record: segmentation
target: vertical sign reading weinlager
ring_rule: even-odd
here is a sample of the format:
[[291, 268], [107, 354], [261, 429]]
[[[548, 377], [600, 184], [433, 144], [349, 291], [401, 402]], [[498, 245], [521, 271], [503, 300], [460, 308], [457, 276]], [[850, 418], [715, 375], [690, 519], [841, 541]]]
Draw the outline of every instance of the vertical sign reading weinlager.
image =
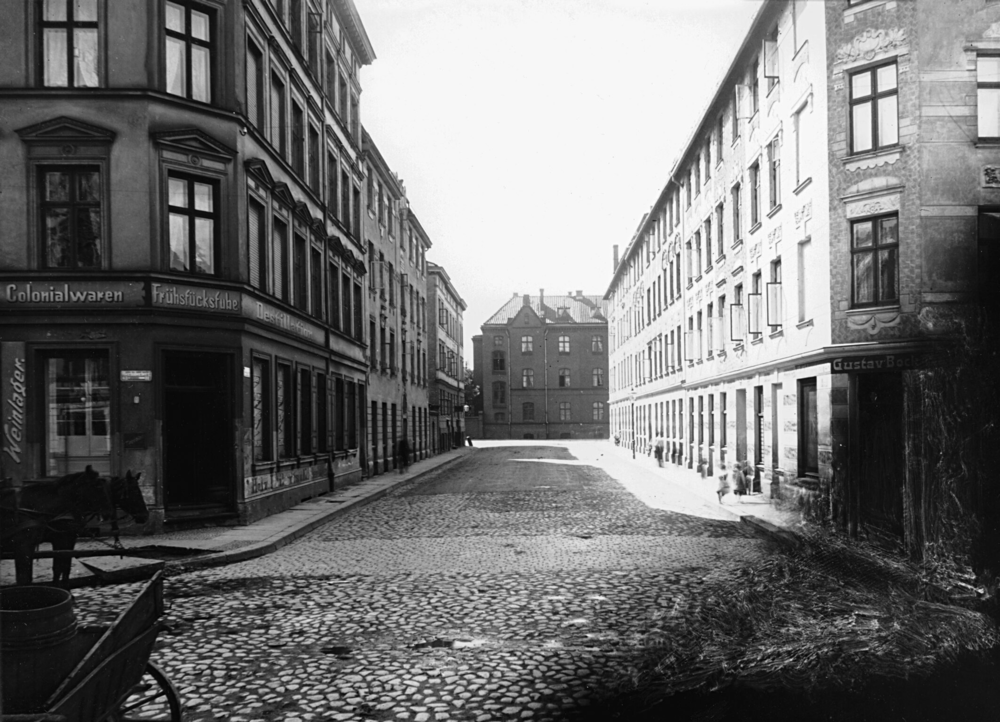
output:
[[21, 342], [2, 342], [0, 346], [0, 374], [2, 374], [2, 391], [0, 395], [2, 402], [2, 410], [0, 414], [2, 421], [2, 434], [0, 456], [0, 477], [12, 479], [16, 486], [28, 477], [26, 443], [27, 378], [26, 369], [25, 344]]

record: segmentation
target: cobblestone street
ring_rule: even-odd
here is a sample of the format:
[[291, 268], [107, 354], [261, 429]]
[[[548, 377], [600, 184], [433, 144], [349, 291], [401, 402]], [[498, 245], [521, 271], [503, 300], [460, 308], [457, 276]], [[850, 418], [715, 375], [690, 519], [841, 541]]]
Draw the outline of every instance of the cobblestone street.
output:
[[[711, 518], [713, 510], [705, 505], [701, 516], [648, 507], [604, 470], [573, 458], [574, 447], [523, 446], [481, 448], [460, 462], [399, 487], [383, 499], [346, 514], [273, 554], [238, 564], [176, 576], [167, 580], [168, 626], [154, 655], [179, 689], [190, 720], [533, 720], [567, 720], [607, 697], [610, 672], [620, 672], [653, 629], [666, 632], [696, 612], [701, 588], [764, 556], [768, 544], [739, 523]], [[111, 599], [125, 603], [135, 589], [127, 585], [77, 591], [78, 604], [83, 617]]]

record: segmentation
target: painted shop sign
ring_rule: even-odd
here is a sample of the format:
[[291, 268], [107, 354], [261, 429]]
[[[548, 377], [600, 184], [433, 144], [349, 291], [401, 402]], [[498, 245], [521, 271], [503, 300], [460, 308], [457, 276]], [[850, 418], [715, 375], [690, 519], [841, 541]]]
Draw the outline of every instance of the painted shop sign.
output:
[[144, 289], [142, 283], [107, 281], [89, 281], [83, 282], [49, 283], [3, 283], [0, 287], [0, 305], [27, 307], [62, 307], [66, 308], [104, 306], [141, 306], [144, 300]]
[[2, 419], [2, 452], [0, 452], [0, 476], [12, 479], [15, 484], [27, 478], [27, 456], [25, 446], [27, 395], [25, 344], [21, 342], [5, 342], [0, 345], [0, 371], [3, 385], [0, 394], [2, 401], [2, 411], [0, 415]]
[[187, 309], [240, 313], [242, 305], [241, 300], [241, 294], [237, 292], [176, 284], [169, 284], [151, 283], [151, 300], [153, 306]]
[[124, 369], [120, 371], [120, 380], [124, 382], [147, 382], [152, 381], [152, 370], [124, 370]]
[[254, 299], [248, 296], [242, 296], [242, 309], [243, 315], [279, 329], [316, 343], [320, 343], [322, 336], [322, 332], [317, 326], [303, 321], [294, 316], [271, 305]]
[[902, 353], [900, 354], [889, 354], [858, 356], [837, 358], [831, 359], [831, 371], [836, 372], [858, 372], [897, 371], [918, 368], [924, 368], [933, 365], [934, 358], [931, 354], [921, 353]]

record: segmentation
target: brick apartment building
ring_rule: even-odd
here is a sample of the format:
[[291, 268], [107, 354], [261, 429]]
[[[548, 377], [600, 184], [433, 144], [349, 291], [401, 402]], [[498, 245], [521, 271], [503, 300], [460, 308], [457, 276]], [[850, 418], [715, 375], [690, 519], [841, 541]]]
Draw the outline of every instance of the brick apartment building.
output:
[[482, 436], [488, 439], [608, 438], [608, 367], [606, 302], [600, 296], [587, 296], [578, 291], [564, 296], [515, 295], [481, 326], [482, 334], [474, 338], [474, 378], [480, 379], [482, 407]]
[[934, 350], [956, 341], [964, 317], [976, 301], [977, 269], [995, 279], [1000, 148], [1000, 5], [973, 0], [955, 2], [859, 0], [820, 3], [772, 0], [763, 4], [707, 110], [691, 134], [664, 187], [619, 260], [605, 298], [610, 302], [612, 431], [640, 449], [662, 429], [672, 463], [714, 474], [720, 461], [744, 460], [754, 466], [756, 487], [777, 497], [804, 500], [851, 527], [865, 522], [903, 536], [921, 509], [904, 509], [903, 494], [919, 478], [919, 407], [903, 404], [922, 368], [934, 366]]

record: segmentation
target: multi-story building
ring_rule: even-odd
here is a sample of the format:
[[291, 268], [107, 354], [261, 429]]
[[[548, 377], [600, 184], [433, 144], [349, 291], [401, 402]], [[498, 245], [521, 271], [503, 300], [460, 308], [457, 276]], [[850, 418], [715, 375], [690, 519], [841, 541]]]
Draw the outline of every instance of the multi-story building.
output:
[[935, 360], [928, 352], [955, 338], [976, 294], [976, 253], [990, 268], [979, 268], [981, 280], [997, 269], [995, 205], [999, 203], [1000, 119], [1000, 6], [993, 3], [869, 0], [818, 3], [769, 0], [763, 4], [728, 71], [616, 268], [610, 287], [612, 430], [640, 448], [662, 430], [673, 463], [714, 473], [720, 461], [748, 461], [755, 469], [756, 485], [778, 497], [803, 497], [850, 527], [867, 522], [912, 537], [926, 511], [915, 501], [926, 468], [919, 441], [919, 374]]
[[0, 321], [5, 435], [2, 474], [19, 482], [57, 477], [89, 465], [106, 475], [142, 470], [152, 527], [194, 519], [253, 520], [362, 475], [364, 467], [367, 347], [365, 275], [367, 250], [361, 234], [365, 171], [359, 113], [359, 70], [375, 56], [352, 0], [111, 2], [104, 0], [17, 0], [5, 4], [0, 41], [0, 160], [6, 172], [0, 196]]
[[467, 305], [454, 287], [449, 276], [443, 267], [434, 263], [427, 263], [428, 285], [428, 302], [431, 309], [436, 309], [436, 323], [431, 324], [428, 336], [428, 347], [436, 356], [435, 372], [429, 388], [430, 420], [432, 453], [439, 453], [462, 445], [465, 433], [464, 418], [464, 384], [463, 329], [462, 315]]
[[482, 387], [482, 434], [486, 439], [608, 438], [609, 423], [608, 398], [607, 302], [599, 296], [589, 296], [579, 292], [546, 297], [541, 290], [538, 296], [515, 294], [481, 326], [482, 335], [475, 338], [474, 372]]
[[401, 214], [403, 232], [400, 247], [402, 276], [401, 281], [401, 310], [402, 324], [401, 335], [403, 391], [403, 434], [408, 437], [412, 460], [427, 458], [430, 453], [429, 391], [428, 384], [427, 350], [430, 344], [427, 319], [428, 279], [426, 254], [433, 244], [404, 197]]

